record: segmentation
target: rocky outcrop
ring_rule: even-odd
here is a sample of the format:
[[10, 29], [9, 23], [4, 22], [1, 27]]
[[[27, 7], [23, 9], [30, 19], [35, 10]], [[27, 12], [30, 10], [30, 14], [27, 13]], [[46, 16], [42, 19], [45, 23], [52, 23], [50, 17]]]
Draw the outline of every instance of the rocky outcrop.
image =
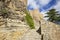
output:
[[[26, 11], [26, 1], [28, 0], [0, 0], [0, 40], [60, 40], [59, 36], [60, 38], [60, 30], [59, 32], [60, 28], [60, 25], [55, 24], [51, 22], [46, 21], [43, 19], [43, 15], [39, 13], [41, 12], [38, 11], [38, 9], [31, 11], [30, 10], [30, 15], [31, 15], [34, 21], [34, 23], [35, 29], [30, 29], [29, 25], [26, 23], [25, 17], [26, 15], [24, 11]], [[6, 13], [6, 15], [3, 14]], [[5, 8], [5, 9], [4, 10], [4, 8]]]
[[[25, 39], [30, 40], [40, 40], [40, 36], [41, 37], [36, 31], [36, 29], [30, 29], [29, 25], [26, 23], [25, 17], [26, 15], [24, 11], [26, 11], [26, 9], [25, 0], [1, 0], [0, 3], [1, 1], [1, 6], [0, 6], [2, 9], [1, 8], [0, 19], [0, 40], [27, 40]], [[5, 16], [5, 14], [6, 14], [6, 15]], [[33, 34], [34, 34], [34, 35], [33, 36]]]
[[37, 27], [36, 31], [41, 35], [41, 40], [60, 40], [60, 37], [59, 39], [60, 35], [60, 30], [59, 32], [60, 28], [60, 25], [56, 24], [52, 22], [47, 21], [42, 18], [44, 18], [42, 14], [40, 14], [40, 12], [36, 9], [32, 11], [30, 11], [30, 15], [31, 13], [33, 20], [34, 18], [35, 24], [36, 29]]
[[60, 29], [60, 25], [58, 25], [54, 23], [43, 20], [41, 22], [41, 26], [43, 38], [45, 40], [60, 40], [59, 35], [60, 37], [60, 31], [59, 31]]

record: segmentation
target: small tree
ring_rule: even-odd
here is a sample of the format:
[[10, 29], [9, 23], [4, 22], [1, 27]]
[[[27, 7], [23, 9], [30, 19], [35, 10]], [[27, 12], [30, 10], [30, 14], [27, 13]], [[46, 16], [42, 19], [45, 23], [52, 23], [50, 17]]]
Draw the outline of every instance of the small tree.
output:
[[58, 21], [60, 21], [60, 16], [59, 16], [55, 19]]
[[59, 12], [54, 9], [50, 9], [52, 10], [48, 10], [50, 11], [46, 13], [48, 15], [44, 17], [48, 17], [48, 21], [54, 22], [55, 21], [59, 20], [60, 18], [56, 16], [58, 16], [57, 12], [58, 13]]
[[28, 10], [27, 9], [25, 10], [24, 11], [26, 15], [25, 17], [27, 24], [31, 27], [29, 28], [34, 29], [35, 28], [33, 19], [30, 15]]

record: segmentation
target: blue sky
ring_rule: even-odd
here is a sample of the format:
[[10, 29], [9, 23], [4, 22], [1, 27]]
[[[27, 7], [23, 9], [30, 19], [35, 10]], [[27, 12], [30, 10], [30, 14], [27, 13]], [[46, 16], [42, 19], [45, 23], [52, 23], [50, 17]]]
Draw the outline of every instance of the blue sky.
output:
[[27, 6], [28, 10], [40, 9], [38, 10], [41, 12], [45, 12], [51, 9], [51, 8], [55, 8], [56, 10], [60, 11], [60, 0], [28, 0], [28, 5], [27, 3], [28, 7]]

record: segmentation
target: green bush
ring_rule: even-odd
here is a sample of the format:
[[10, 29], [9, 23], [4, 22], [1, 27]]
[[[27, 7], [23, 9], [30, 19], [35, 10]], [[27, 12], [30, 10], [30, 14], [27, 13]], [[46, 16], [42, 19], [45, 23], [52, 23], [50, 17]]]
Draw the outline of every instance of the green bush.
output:
[[8, 13], [8, 11], [4, 8], [0, 11], [3, 13]]
[[30, 15], [26, 9], [25, 11], [26, 15], [25, 17], [27, 24], [31, 27], [29, 28], [34, 29], [35, 27], [34, 26], [34, 22], [31, 16]]
[[7, 18], [9, 15], [8, 16], [8, 11], [4, 8], [2, 9], [1, 9], [0, 13], [1, 11], [0, 16], [2, 16], [3, 18]]

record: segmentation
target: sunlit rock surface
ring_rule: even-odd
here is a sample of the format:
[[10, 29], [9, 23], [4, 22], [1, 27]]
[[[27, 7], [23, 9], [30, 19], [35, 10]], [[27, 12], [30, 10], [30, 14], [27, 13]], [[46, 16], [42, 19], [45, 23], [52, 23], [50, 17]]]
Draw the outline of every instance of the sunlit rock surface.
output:
[[[26, 23], [26, 21], [25, 21], [25, 16], [27, 15], [24, 13], [24, 10], [26, 10], [26, 6], [27, 4], [26, 3], [27, 3], [27, 0], [5, 0], [5, 3], [4, 2], [2, 2], [2, 0], [0, 1], [0, 12], [2, 7], [3, 8], [4, 6], [6, 6], [7, 11], [8, 10], [8, 14], [9, 14], [8, 18], [6, 19], [1, 16], [0, 16], [0, 40], [60, 40], [60, 25], [55, 24], [51, 22], [46, 21], [43, 19], [43, 15], [42, 14], [39, 14], [40, 12], [38, 11], [38, 9], [35, 9], [35, 10], [29, 11], [31, 16], [31, 15], [34, 21], [34, 24], [35, 24], [35, 29], [30, 29], [27, 23]], [[7, 21], [7, 25], [5, 21]], [[37, 32], [39, 30], [39, 32]], [[4, 5], [5, 4], [5, 5]], [[42, 36], [43, 35], [43, 36]]]
[[[0, 40], [40, 40], [40, 38], [41, 36], [37, 33], [35, 29], [31, 30], [33, 29], [30, 29], [30, 28], [26, 22], [25, 19], [26, 13], [25, 15], [24, 10], [26, 10], [26, 4], [25, 0], [5, 0], [5, 2], [3, 2], [2, 0], [0, 1], [1, 5], [0, 3], [0, 8], [3, 8], [5, 5], [7, 10], [8, 10], [8, 15], [10, 15], [6, 18], [5, 18], [1, 16], [0, 17]], [[33, 36], [33, 34], [34, 34], [34, 35]]]

